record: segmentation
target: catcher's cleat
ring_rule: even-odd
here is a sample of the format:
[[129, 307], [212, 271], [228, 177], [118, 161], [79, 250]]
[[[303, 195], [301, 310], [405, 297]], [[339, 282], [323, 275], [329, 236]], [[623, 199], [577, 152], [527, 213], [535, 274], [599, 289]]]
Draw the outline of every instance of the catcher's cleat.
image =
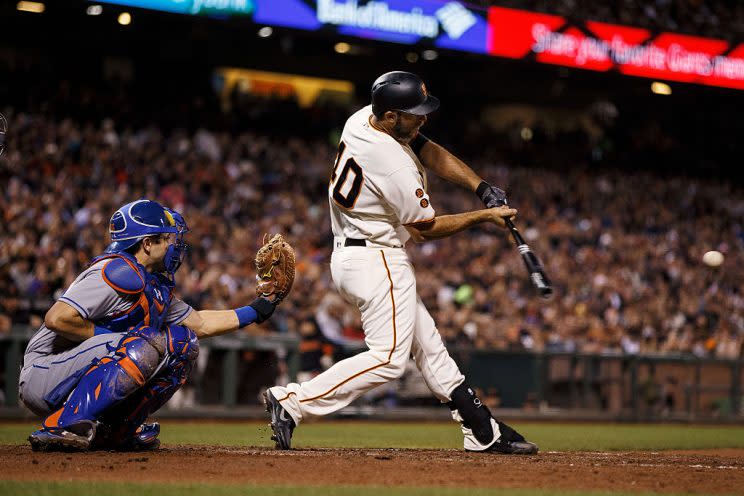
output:
[[82, 421], [65, 428], [53, 427], [43, 428], [32, 433], [28, 439], [31, 445], [33, 451], [87, 451], [91, 448], [91, 443], [96, 433], [96, 423], [91, 421]]
[[271, 419], [271, 427], [274, 434], [270, 437], [275, 443], [276, 449], [287, 450], [291, 449], [291, 439], [293, 431], [296, 425], [293, 419], [289, 416], [287, 412], [269, 390], [263, 393], [266, 410], [270, 415]]
[[497, 421], [501, 435], [497, 441], [490, 445], [487, 449], [481, 452], [492, 452], [504, 454], [515, 454], [532, 455], [538, 453], [538, 446], [531, 442], [527, 441], [524, 437], [509, 426], [501, 421]]
[[160, 432], [160, 426], [158, 422], [151, 423], [143, 423], [137, 430], [134, 437], [130, 440], [128, 448], [129, 451], [145, 451], [158, 449], [161, 443], [158, 437]]
[[133, 435], [125, 439], [121, 439], [118, 435], [112, 435], [111, 428], [102, 424], [92, 449], [115, 451], [150, 451], [158, 449], [161, 443], [158, 437], [160, 430], [160, 426], [157, 421], [152, 423], [144, 423], [139, 426]]

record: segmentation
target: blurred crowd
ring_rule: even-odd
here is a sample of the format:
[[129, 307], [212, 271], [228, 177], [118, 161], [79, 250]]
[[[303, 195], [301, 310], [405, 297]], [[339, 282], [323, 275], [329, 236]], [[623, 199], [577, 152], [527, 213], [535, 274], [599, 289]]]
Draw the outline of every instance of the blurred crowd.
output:
[[[260, 327], [251, 326], [242, 332], [276, 332], [323, 336], [326, 343], [349, 344], [362, 338], [358, 312], [340, 299], [330, 278], [331, 234], [327, 200], [328, 176], [335, 151], [330, 129], [292, 135], [213, 127], [181, 128], [108, 119], [79, 119], [36, 112], [10, 112], [9, 146], [0, 162], [0, 334], [9, 332], [12, 324], [39, 326], [47, 309], [91, 259], [106, 248], [109, 216], [122, 204], [141, 197], [153, 198], [183, 213], [191, 229], [188, 259], [178, 274], [179, 296], [199, 309], [225, 309], [245, 305], [254, 295], [253, 257], [265, 233], [284, 232], [296, 247], [298, 276], [291, 296], [279, 307], [276, 317]], [[417, 270], [419, 292], [448, 345], [486, 349], [574, 351], [593, 353], [682, 353], [705, 357], [741, 357], [744, 326], [744, 193], [737, 183], [578, 166], [558, 170], [517, 165], [488, 154], [471, 164], [485, 179], [506, 189], [519, 213], [518, 224], [554, 282], [556, 296], [545, 302], [534, 294], [518, 253], [505, 233], [486, 225], [446, 239], [408, 247]], [[430, 177], [432, 203], [439, 214], [481, 208], [475, 195]], [[709, 268], [700, 262], [704, 252], [716, 249], [726, 256], [721, 268]], [[293, 109], [309, 123], [323, 111]]]
[[558, 1], [540, 0], [480, 0], [475, 3], [485, 6], [495, 5], [559, 15], [579, 21], [590, 20], [641, 27], [657, 31], [670, 31], [729, 40], [740, 40], [744, 34], [744, 4], [735, 0], [626, 0], [615, 2], [592, 2], [584, 0], [562, 0]]

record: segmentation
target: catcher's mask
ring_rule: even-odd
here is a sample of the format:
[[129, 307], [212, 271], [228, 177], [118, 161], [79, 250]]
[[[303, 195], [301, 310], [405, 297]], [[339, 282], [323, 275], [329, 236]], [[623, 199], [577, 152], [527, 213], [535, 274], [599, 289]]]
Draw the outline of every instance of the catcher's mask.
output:
[[166, 215], [170, 215], [174, 222], [177, 230], [175, 241], [168, 247], [164, 259], [164, 265], [167, 272], [172, 276], [180, 267], [188, 249], [188, 244], [184, 242], [184, 237], [190, 230], [183, 216], [176, 211], [166, 207]]

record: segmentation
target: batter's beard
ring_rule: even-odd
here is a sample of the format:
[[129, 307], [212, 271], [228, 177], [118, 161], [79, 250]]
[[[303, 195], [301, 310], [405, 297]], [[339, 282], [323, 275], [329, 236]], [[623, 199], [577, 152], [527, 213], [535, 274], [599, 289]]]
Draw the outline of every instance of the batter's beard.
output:
[[418, 131], [416, 128], [406, 131], [400, 122], [396, 122], [395, 126], [393, 127], [392, 131], [396, 140], [401, 142], [406, 143], [410, 142], [416, 135]]

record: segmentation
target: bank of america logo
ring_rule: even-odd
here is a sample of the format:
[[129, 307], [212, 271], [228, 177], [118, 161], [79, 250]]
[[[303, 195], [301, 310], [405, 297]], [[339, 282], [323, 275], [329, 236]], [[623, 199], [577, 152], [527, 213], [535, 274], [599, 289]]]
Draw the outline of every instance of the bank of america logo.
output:
[[477, 22], [475, 15], [471, 13], [468, 9], [458, 2], [449, 2], [444, 6], [437, 10], [435, 14], [441, 24], [442, 29], [446, 32], [449, 37], [453, 39], [458, 39]]
[[419, 7], [414, 7], [409, 11], [395, 9], [398, 3], [375, 0], [317, 0], [317, 19], [325, 24], [386, 31], [405, 34], [412, 34], [422, 37], [433, 38], [437, 37], [441, 29], [452, 39], [458, 39], [477, 22], [477, 17], [459, 2], [449, 2], [432, 14], [426, 13]]

